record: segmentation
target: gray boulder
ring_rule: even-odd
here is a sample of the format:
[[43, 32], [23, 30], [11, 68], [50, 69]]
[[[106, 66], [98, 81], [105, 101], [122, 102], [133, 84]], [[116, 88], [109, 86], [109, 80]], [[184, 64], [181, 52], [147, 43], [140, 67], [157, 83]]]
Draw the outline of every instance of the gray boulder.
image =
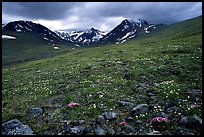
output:
[[84, 128], [80, 126], [74, 126], [74, 127], [70, 129], [70, 134], [75, 135], [82, 135], [84, 130]]
[[2, 135], [33, 135], [33, 132], [31, 128], [27, 125], [22, 124], [19, 120], [15, 119], [12, 119], [14, 120], [11, 120], [2, 124]]
[[117, 117], [116, 113], [112, 112], [105, 112], [100, 115], [105, 116], [103, 117], [107, 120], [115, 120]]
[[98, 135], [105, 135], [105, 132], [98, 124], [94, 130], [95, 134]]
[[134, 106], [134, 104], [130, 102], [124, 101], [120, 101], [118, 102], [119, 106], [123, 106], [128, 109], [132, 109]]
[[142, 114], [148, 112], [149, 110], [148, 105], [146, 104], [140, 104], [138, 105], [131, 110], [132, 113], [138, 115], [138, 114]]
[[30, 114], [32, 117], [35, 117], [40, 115], [43, 111], [41, 108], [35, 107], [37, 108], [32, 108]]

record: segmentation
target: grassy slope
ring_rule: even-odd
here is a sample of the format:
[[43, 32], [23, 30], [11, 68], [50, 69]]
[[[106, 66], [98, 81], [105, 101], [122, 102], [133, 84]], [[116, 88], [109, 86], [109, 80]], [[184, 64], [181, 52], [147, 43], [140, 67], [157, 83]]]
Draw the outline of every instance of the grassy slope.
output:
[[[61, 130], [61, 125], [59, 121], [63, 118], [68, 119], [83, 119], [87, 122], [93, 121], [97, 115], [110, 110], [122, 112], [117, 121], [125, 118], [129, 113], [128, 111], [119, 107], [117, 101], [121, 99], [129, 100], [136, 104], [143, 103], [147, 103], [145, 99], [138, 95], [146, 95], [145, 90], [137, 88], [137, 84], [147, 82], [149, 83], [154, 82], [160, 85], [156, 86], [150, 86], [148, 90], [153, 90], [156, 95], [162, 100], [173, 100], [180, 98], [188, 102], [186, 92], [192, 89], [201, 89], [202, 83], [202, 61], [201, 57], [202, 47], [202, 23], [201, 18], [191, 20], [170, 26], [154, 36], [150, 35], [144, 39], [132, 40], [123, 44], [92, 48], [80, 49], [54, 57], [12, 66], [3, 70], [2, 83], [2, 122], [15, 118], [17, 118], [29, 124], [37, 134], [41, 134], [47, 130], [54, 132], [59, 132], [56, 130]], [[37, 118], [29, 119], [28, 114], [31, 107], [45, 107], [46, 112]], [[198, 108], [189, 110], [187, 103], [181, 107], [182, 115], [191, 115], [196, 114], [201, 117], [201, 103]], [[71, 101], [78, 102], [81, 106], [72, 110], [64, 106]], [[53, 121], [47, 123], [43, 121], [49, 111], [56, 114]], [[148, 120], [152, 114], [157, 112], [152, 112], [144, 116], [134, 117], [136, 119]], [[49, 101], [53, 98], [60, 99], [53, 103]], [[100, 96], [100, 92], [104, 93], [104, 96]], [[186, 23], [188, 28], [185, 27]]]
[[41, 39], [36, 36], [36, 34], [29, 33], [23, 34], [25, 33], [17, 33], [11, 32], [7, 31], [9, 32], [4, 32], [4, 34], [14, 36], [18, 39], [14, 40], [3, 39], [2, 44], [2, 63], [3, 67], [5, 65], [22, 62], [28, 61], [51, 56], [62, 52], [69, 51], [70, 51], [73, 46], [70, 45], [72, 44], [62, 45], [63, 44], [57, 46], [61, 46], [59, 50], [55, 50], [53, 45], [49, 45], [46, 41]]

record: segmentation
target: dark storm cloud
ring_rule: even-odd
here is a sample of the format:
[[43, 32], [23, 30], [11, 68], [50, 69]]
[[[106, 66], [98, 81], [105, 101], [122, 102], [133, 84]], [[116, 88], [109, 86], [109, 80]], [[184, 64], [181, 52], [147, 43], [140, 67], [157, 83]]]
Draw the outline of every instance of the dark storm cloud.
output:
[[[202, 15], [202, 2], [4, 2], [2, 6], [3, 10], [2, 16], [3, 21], [8, 21], [12, 19], [18, 20], [19, 18], [23, 19], [28, 19], [37, 21], [41, 20], [40, 24], [41, 23], [50, 27], [58, 29], [67, 28], [69, 29], [74, 28], [86, 28], [95, 27], [99, 29], [110, 30], [118, 24], [125, 18], [130, 18], [136, 21], [138, 18], [146, 20], [151, 23], [160, 23], [169, 24], [195, 17], [201, 15]], [[53, 23], [49, 23], [50, 20]]]
[[[202, 4], [197, 2], [146, 2], [126, 2], [128, 3], [122, 2], [117, 2], [113, 3], [108, 3], [96, 4], [94, 8], [89, 8], [93, 6], [87, 4], [87, 11], [80, 13], [84, 16], [95, 17], [115, 17], [122, 16], [128, 18], [136, 19], [140, 18], [145, 19], [151, 22], [158, 23], [166, 23], [168, 24], [183, 20], [184, 19], [190, 17], [194, 17], [202, 14]], [[89, 13], [91, 14], [86, 14]]]
[[40, 19], [55, 20], [62, 19], [66, 17], [70, 10], [71, 13], [71, 11], [77, 3], [69, 2], [69, 3], [51, 2], [13, 2], [9, 2], [7, 3], [3, 3], [3, 13], [10, 15], [17, 16], [21, 16], [32, 19]]

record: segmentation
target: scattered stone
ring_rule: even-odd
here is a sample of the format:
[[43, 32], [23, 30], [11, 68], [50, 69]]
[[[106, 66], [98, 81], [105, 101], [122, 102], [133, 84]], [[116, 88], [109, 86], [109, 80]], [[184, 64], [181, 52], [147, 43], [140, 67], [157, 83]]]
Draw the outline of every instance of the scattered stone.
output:
[[174, 107], [166, 108], [166, 112], [169, 114], [170, 113], [176, 112], [178, 109], [175, 105]]
[[55, 114], [56, 113], [48, 113], [48, 120], [52, 120]]
[[144, 123], [140, 120], [139, 120], [135, 121], [136, 126], [137, 125], [140, 125]]
[[158, 131], [151, 131], [153, 132], [146, 133], [146, 135], [163, 135]]
[[119, 106], [124, 106], [128, 109], [132, 109], [134, 106], [134, 104], [130, 102], [124, 101], [120, 101], [118, 102]]
[[139, 89], [144, 89], [150, 86], [147, 82], [143, 82], [145, 83], [141, 83], [137, 86], [138, 88]]
[[154, 94], [150, 92], [146, 94], [148, 95], [146, 96], [150, 97], [154, 96]]
[[190, 123], [195, 126], [198, 127], [202, 128], [202, 119], [197, 116], [198, 115], [193, 115], [190, 119]]
[[120, 127], [116, 127], [115, 129], [115, 133], [116, 135], [120, 135], [122, 130], [121, 129]]
[[35, 117], [40, 115], [43, 111], [41, 108], [35, 107], [37, 108], [32, 108], [30, 114], [32, 117]]
[[169, 115], [163, 112], [159, 112], [155, 114], [154, 117], [161, 117], [168, 118], [169, 116]]
[[107, 134], [112, 135], [116, 134], [115, 133], [114, 129], [111, 127], [110, 126], [107, 130]]
[[27, 125], [22, 124], [19, 120], [15, 119], [12, 119], [14, 120], [11, 120], [2, 124], [2, 135], [33, 135], [33, 132], [31, 128]]
[[180, 124], [184, 126], [188, 124], [189, 120], [188, 122], [188, 117], [182, 117], [180, 121]]
[[95, 134], [98, 135], [105, 135], [105, 132], [98, 124], [94, 130]]
[[73, 135], [82, 135], [83, 134], [84, 128], [80, 126], [74, 126], [74, 127], [70, 129], [70, 134]]
[[176, 103], [172, 101], [167, 100], [165, 104], [165, 107], [168, 108], [176, 106]]
[[125, 119], [128, 121], [133, 121], [135, 119], [133, 117], [129, 116]]
[[129, 134], [130, 133], [135, 133], [136, 131], [133, 127], [129, 125], [126, 125], [122, 128], [126, 131], [125, 132]]
[[190, 99], [195, 99], [196, 96], [197, 98], [198, 94], [199, 96], [200, 90], [193, 89], [187, 92], [187, 94], [192, 98]]
[[96, 118], [96, 123], [101, 124], [105, 123], [105, 119], [104, 116], [100, 115]]
[[198, 115], [194, 115], [191, 117], [182, 117], [180, 121], [180, 124], [187, 127], [193, 127], [194, 129], [194, 127], [198, 128], [202, 128], [202, 119], [197, 116]]
[[140, 104], [138, 105], [131, 110], [132, 113], [138, 115], [139, 114], [148, 112], [149, 108], [148, 110], [148, 105], [146, 104]]
[[107, 120], [115, 120], [117, 117], [116, 113], [112, 112], [105, 112], [100, 115], [105, 116], [103, 117]]

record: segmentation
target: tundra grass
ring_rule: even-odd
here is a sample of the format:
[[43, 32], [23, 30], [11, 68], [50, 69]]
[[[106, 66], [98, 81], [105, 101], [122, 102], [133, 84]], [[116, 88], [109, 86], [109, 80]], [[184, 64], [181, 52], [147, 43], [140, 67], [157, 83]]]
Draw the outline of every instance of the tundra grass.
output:
[[[56, 134], [64, 129], [60, 121], [67, 120], [83, 120], [88, 123], [93, 122], [97, 116], [104, 112], [111, 111], [119, 112], [118, 118], [116, 122], [123, 121], [126, 116], [130, 115], [130, 111], [117, 105], [120, 100], [132, 101], [135, 104], [148, 103], [144, 97], [146, 94], [146, 90], [137, 87], [142, 83], [154, 83], [158, 86], [151, 85], [148, 90], [152, 90], [159, 100], [166, 101], [168, 100], [173, 101], [180, 99], [186, 101], [186, 104], [180, 107], [182, 115], [191, 116], [195, 114], [201, 117], [202, 113], [202, 102], [200, 102], [199, 107], [194, 109], [189, 109], [188, 103], [189, 99], [185, 93], [192, 89], [198, 89], [202, 90], [202, 41], [201, 39], [202, 31], [198, 31], [190, 35], [179, 34], [183, 37], [175, 37], [177, 34], [166, 37], [161, 37], [159, 40], [158, 37], [153, 37], [136, 40], [132, 40], [122, 44], [91, 48], [79, 49], [53, 57], [11, 66], [2, 70], [2, 122], [16, 118], [30, 125], [36, 134], [45, 134], [46, 131], [50, 131], [52, 134]], [[40, 107], [44, 110], [43, 114], [35, 118], [29, 118], [29, 110], [34, 107]], [[161, 111], [157, 109], [150, 113], [134, 117], [135, 120], [139, 119], [145, 122], [155, 113]], [[69, 108], [65, 105], [71, 102], [75, 102], [81, 105], [75, 108]], [[54, 118], [50, 121], [46, 119], [50, 113], [54, 113]]]

